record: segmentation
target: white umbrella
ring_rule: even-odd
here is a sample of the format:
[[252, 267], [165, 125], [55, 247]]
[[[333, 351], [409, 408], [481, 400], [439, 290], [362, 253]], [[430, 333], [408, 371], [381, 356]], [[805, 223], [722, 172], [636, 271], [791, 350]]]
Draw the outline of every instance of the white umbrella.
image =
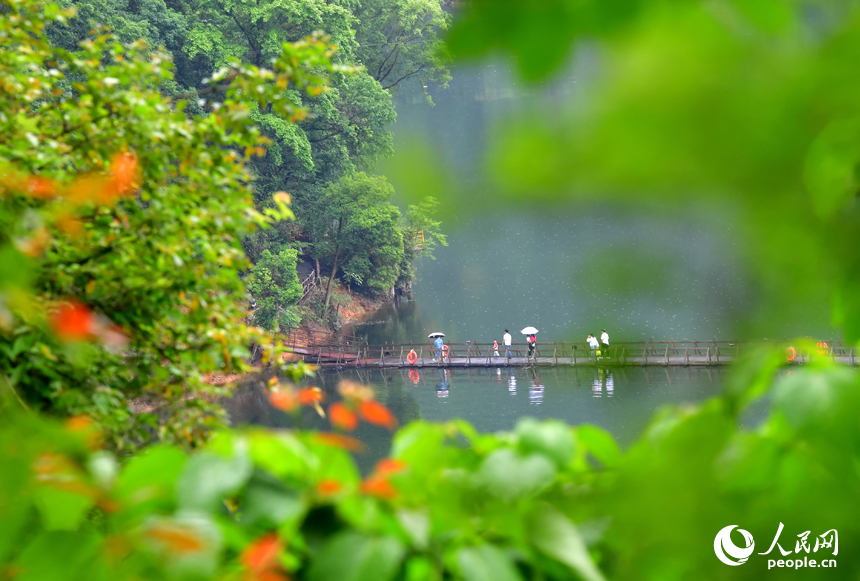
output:
[[445, 334], [440, 332], [435, 332], [428, 335], [428, 338], [445, 337]]
[[534, 327], [530, 326], [523, 329], [522, 329], [521, 333], [525, 335], [530, 335], [537, 334], [538, 330]]

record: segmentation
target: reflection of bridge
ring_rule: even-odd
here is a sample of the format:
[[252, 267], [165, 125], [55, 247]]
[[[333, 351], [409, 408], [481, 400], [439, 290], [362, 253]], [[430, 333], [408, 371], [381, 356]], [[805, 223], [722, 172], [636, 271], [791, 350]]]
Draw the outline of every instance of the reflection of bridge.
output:
[[[708, 366], [729, 364], [743, 354], [765, 345], [782, 345], [774, 342], [693, 341], [646, 341], [613, 343], [607, 350], [593, 352], [586, 343], [558, 342], [538, 343], [534, 356], [529, 357], [526, 344], [515, 342], [508, 357], [502, 344], [496, 352], [492, 343], [445, 343], [449, 350], [447, 358], [436, 358], [436, 351], [432, 344], [399, 344], [367, 345], [351, 341], [304, 346], [290, 346], [291, 350], [309, 363], [338, 367], [348, 366], [413, 368], [432, 367], [475, 367], [574, 366]], [[809, 350], [802, 347], [794, 347], [795, 359], [787, 364], [804, 364], [815, 358], [823, 358], [850, 365], [858, 365], [858, 358], [853, 347], [843, 345], [841, 340], [829, 340]]]

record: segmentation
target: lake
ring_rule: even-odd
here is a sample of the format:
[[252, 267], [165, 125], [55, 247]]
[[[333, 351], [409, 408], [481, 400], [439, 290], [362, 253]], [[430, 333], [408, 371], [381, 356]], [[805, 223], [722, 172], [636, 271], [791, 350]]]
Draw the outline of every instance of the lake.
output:
[[[651, 368], [637, 367], [606, 369], [557, 367], [537, 370], [525, 368], [386, 370], [362, 369], [324, 370], [313, 380], [305, 380], [304, 385], [318, 385], [326, 391], [328, 401], [337, 398], [336, 385], [344, 379], [372, 386], [376, 390], [377, 398], [388, 406], [402, 425], [418, 418], [438, 422], [462, 417], [483, 432], [511, 429], [520, 417], [557, 418], [570, 424], [593, 423], [610, 431], [622, 447], [627, 447], [640, 435], [659, 408], [684, 402], [698, 402], [719, 393], [726, 369], [719, 367], [704, 368], [682, 367]], [[275, 427], [293, 427], [292, 417], [270, 406], [265, 396], [263, 379], [246, 382], [225, 405], [234, 425], [248, 424]], [[367, 447], [357, 458], [362, 470], [366, 471], [390, 450], [391, 434], [385, 429], [362, 423], [355, 434]], [[327, 430], [330, 424], [306, 407], [300, 419], [304, 427]]]

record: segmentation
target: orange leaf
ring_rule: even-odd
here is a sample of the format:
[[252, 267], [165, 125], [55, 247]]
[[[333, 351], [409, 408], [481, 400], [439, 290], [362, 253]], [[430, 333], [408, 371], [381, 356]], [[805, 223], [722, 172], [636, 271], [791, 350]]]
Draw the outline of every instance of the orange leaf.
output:
[[181, 554], [201, 551], [204, 547], [204, 543], [192, 530], [180, 525], [171, 525], [166, 523], [157, 525], [147, 531], [145, 535], [164, 544], [169, 552]]
[[268, 569], [277, 564], [278, 555], [283, 551], [284, 547], [283, 543], [276, 533], [269, 533], [249, 545], [242, 553], [240, 558], [243, 565], [248, 568], [254, 570]]
[[335, 427], [349, 431], [356, 429], [358, 422], [358, 417], [344, 405], [340, 402], [336, 402], [329, 407], [329, 415], [331, 422]]
[[336, 480], [328, 479], [324, 479], [318, 483], [316, 489], [318, 494], [325, 496], [331, 495], [339, 492], [342, 488], [342, 484]]
[[62, 214], [55, 220], [55, 224], [59, 230], [72, 236], [79, 236], [83, 230], [83, 226], [80, 220], [69, 214]]
[[362, 417], [368, 422], [385, 427], [389, 429], [394, 429], [397, 425], [397, 420], [389, 410], [385, 406], [374, 400], [361, 402], [360, 412]]
[[26, 186], [27, 193], [29, 193], [32, 197], [41, 199], [53, 196], [56, 192], [56, 183], [52, 180], [37, 176], [32, 176], [27, 179]]
[[116, 196], [123, 196], [131, 193], [139, 187], [140, 183], [140, 170], [137, 157], [133, 154], [129, 152], [122, 152], [113, 157], [110, 164], [112, 176], [111, 185], [112, 185]]
[[94, 426], [92, 418], [86, 415], [77, 415], [67, 419], [64, 424], [66, 429], [73, 432], [87, 430]]
[[50, 323], [54, 332], [61, 340], [66, 342], [86, 340], [92, 338], [95, 330], [95, 319], [92, 312], [85, 306], [75, 302], [71, 302], [63, 305], [54, 313], [50, 316]]
[[272, 405], [277, 408], [289, 412], [291, 412], [298, 408], [299, 403], [294, 394], [284, 391], [278, 391], [270, 394], [269, 399]]
[[91, 449], [96, 449], [101, 447], [101, 434], [93, 421], [89, 416], [83, 415], [78, 415], [70, 418], [65, 421], [65, 429], [71, 432], [83, 432], [85, 444]]
[[298, 394], [298, 400], [300, 405], [310, 405], [321, 402], [323, 399], [323, 394], [319, 387], [311, 387], [300, 390]]
[[351, 402], [356, 402], [356, 403], [373, 399], [374, 393], [372, 388], [347, 380], [342, 380], [338, 386], [338, 390], [345, 399]]
[[390, 458], [384, 458], [378, 462], [375, 468], [375, 473], [380, 476], [386, 476], [400, 472], [406, 469], [407, 465], [402, 461]]
[[370, 495], [389, 500], [397, 496], [397, 491], [387, 479], [378, 477], [371, 477], [363, 482], [361, 486], [361, 492]]
[[339, 434], [331, 433], [318, 433], [314, 435], [318, 441], [328, 445], [356, 452], [360, 451], [363, 447], [360, 440]]
[[97, 175], [84, 175], [74, 180], [65, 193], [65, 197], [74, 202], [80, 204], [89, 201], [97, 201], [102, 202], [111, 200], [113, 198], [111, 185], [108, 179], [103, 176]]

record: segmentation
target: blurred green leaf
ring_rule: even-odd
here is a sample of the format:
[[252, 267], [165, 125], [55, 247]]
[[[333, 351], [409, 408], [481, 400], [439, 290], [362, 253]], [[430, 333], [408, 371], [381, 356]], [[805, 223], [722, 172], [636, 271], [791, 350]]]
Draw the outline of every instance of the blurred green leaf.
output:
[[550, 506], [545, 504], [537, 507], [529, 517], [529, 540], [539, 551], [568, 566], [573, 572], [586, 581], [602, 581], [604, 577], [595, 565], [591, 558], [576, 526], [562, 514]]
[[459, 549], [456, 553], [456, 562], [464, 580], [469, 581], [522, 581], [521, 576], [506, 553], [502, 550], [492, 545], [482, 545], [475, 547], [466, 547]]
[[121, 504], [123, 511], [140, 511], [149, 503], [155, 503], [154, 506], [170, 507], [175, 504], [176, 494], [176, 482], [185, 467], [187, 457], [182, 451], [174, 447], [163, 445], [150, 448], [132, 457], [122, 470], [117, 479], [115, 493]]
[[542, 454], [553, 460], [560, 469], [570, 462], [574, 452], [574, 439], [568, 426], [562, 422], [549, 420], [542, 422], [532, 418], [522, 418], [516, 425], [514, 432], [519, 439], [520, 449], [526, 454], [534, 452]]
[[98, 560], [101, 538], [93, 532], [78, 531], [76, 532], [64, 532], [44, 533], [32, 539], [22, 550], [15, 563], [17, 570], [15, 578], [24, 581], [99, 581], [108, 579], [103, 566]]
[[371, 538], [355, 532], [343, 532], [332, 537], [317, 556], [307, 578], [311, 581], [387, 581], [393, 578], [405, 554], [403, 544], [391, 537]]
[[87, 513], [94, 505], [93, 499], [85, 493], [62, 489], [51, 485], [42, 485], [36, 487], [33, 493], [35, 504], [39, 510], [46, 531], [76, 531]]
[[518, 454], [513, 450], [507, 448], [494, 451], [485, 458], [475, 476], [476, 483], [498, 498], [509, 501], [532, 495], [552, 485], [556, 477], [556, 469], [552, 461], [543, 455], [533, 454], [522, 456]]
[[244, 493], [244, 499], [241, 506], [241, 522], [245, 524], [277, 528], [287, 521], [296, 521], [303, 516], [307, 508], [302, 500], [295, 492], [286, 487], [278, 480], [256, 472], [249, 482]]
[[577, 440], [584, 445], [590, 455], [600, 462], [606, 467], [610, 468], [616, 466], [620, 460], [622, 455], [619, 447], [615, 440], [609, 432], [602, 428], [591, 424], [581, 424], [576, 428]]
[[803, 169], [804, 183], [809, 192], [818, 215], [827, 219], [837, 211], [844, 210], [847, 202], [855, 197], [860, 183], [860, 130], [860, 120], [833, 120], [811, 144]]
[[190, 458], [186, 465], [182, 474], [177, 483], [177, 499], [180, 507], [188, 509], [198, 509], [211, 512], [216, 511], [227, 497], [237, 492], [247, 481], [251, 474], [251, 462], [243, 455], [238, 455], [231, 458], [224, 458], [205, 451]]

